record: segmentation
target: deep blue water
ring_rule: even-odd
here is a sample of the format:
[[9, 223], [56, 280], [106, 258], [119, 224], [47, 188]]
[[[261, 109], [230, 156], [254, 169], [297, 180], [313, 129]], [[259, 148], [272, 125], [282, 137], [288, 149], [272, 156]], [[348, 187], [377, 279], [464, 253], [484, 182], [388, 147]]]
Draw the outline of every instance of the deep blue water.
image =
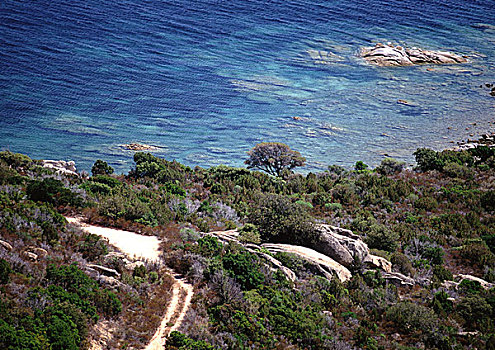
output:
[[[386, 154], [411, 162], [414, 149], [423, 146], [438, 148], [449, 146], [449, 142], [495, 128], [495, 100], [481, 84], [495, 82], [495, 0], [391, 0], [267, 1], [243, 0], [213, 1], [105, 0], [67, 1], [55, 0], [23, 1], [1, 0], [0, 8], [0, 148], [26, 153], [35, 158], [75, 160], [79, 168], [89, 170], [95, 159], [104, 159], [121, 171], [128, 171], [132, 164], [132, 154], [118, 147], [122, 143], [139, 142], [163, 147], [156, 154], [194, 166], [229, 165], [241, 166], [248, 150], [260, 141], [283, 141], [309, 158], [306, 170], [323, 169], [330, 164], [350, 165], [360, 160], [376, 165]], [[446, 50], [469, 56], [469, 63], [455, 66], [380, 68], [367, 65], [356, 55], [361, 47], [389, 41], [407, 46]], [[331, 58], [322, 63], [314, 58], [322, 51], [331, 53]], [[397, 104], [398, 98], [409, 101], [411, 106]]]

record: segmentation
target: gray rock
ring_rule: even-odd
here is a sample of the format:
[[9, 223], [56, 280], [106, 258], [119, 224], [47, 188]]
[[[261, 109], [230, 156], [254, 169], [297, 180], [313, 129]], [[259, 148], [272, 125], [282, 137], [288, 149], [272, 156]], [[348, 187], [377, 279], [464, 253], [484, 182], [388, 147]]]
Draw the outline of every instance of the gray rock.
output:
[[463, 280], [468, 280], [472, 281], [479, 282], [481, 286], [485, 289], [490, 289], [494, 287], [495, 287], [495, 284], [493, 283], [488, 282], [482, 279], [471, 275], [461, 274], [456, 274], [458, 275], [454, 275], [454, 279], [460, 282]]
[[32, 261], [37, 261], [38, 256], [34, 253], [28, 251], [24, 251], [23, 254], [25, 257]]
[[42, 160], [42, 165], [44, 168], [48, 168], [56, 170], [57, 173], [62, 173], [60, 174], [79, 176], [79, 175], [76, 171], [75, 161], [68, 161], [58, 160], [60, 161], [52, 160]]
[[120, 277], [120, 273], [117, 271], [113, 269], [105, 267], [100, 265], [92, 264], [88, 264], [87, 267], [93, 269], [97, 271], [101, 274], [112, 277]]
[[48, 255], [48, 253], [45, 249], [37, 247], [29, 246], [26, 250], [33, 253], [42, 258], [43, 258]]
[[0, 246], [1, 246], [9, 251], [12, 251], [13, 248], [11, 244], [5, 241], [1, 240], [0, 241]]
[[415, 285], [415, 280], [409, 277], [397, 272], [390, 272], [392, 273], [383, 272], [382, 275], [383, 278], [393, 284], [400, 287], [406, 286], [410, 287]]
[[366, 47], [361, 49], [361, 56], [368, 62], [380, 66], [410, 66], [424, 64], [458, 64], [468, 62], [464, 57], [449, 52], [424, 50], [417, 48], [403, 48], [399, 46], [377, 44], [373, 47]]
[[352, 231], [329, 225], [320, 225], [316, 227], [320, 235], [320, 239], [312, 248], [321, 253], [330, 257], [346, 267], [350, 267], [356, 259], [357, 261], [363, 262], [369, 254], [369, 249], [359, 236], [355, 235]]

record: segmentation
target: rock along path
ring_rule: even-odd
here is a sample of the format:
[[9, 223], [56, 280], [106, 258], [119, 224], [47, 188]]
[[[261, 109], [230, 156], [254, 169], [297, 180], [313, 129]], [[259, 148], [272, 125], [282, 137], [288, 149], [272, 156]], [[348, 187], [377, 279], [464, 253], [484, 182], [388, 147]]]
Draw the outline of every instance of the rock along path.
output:
[[[132, 258], [141, 258], [146, 260], [160, 262], [159, 252], [160, 240], [154, 236], [145, 236], [132, 232], [90, 225], [83, 223], [80, 218], [66, 218], [68, 222], [77, 226], [89, 233], [95, 234], [108, 239], [109, 243], [117, 248]], [[193, 287], [182, 279], [170, 272], [175, 281], [173, 286], [172, 297], [159, 327], [145, 350], [156, 350], [163, 349], [165, 342], [165, 338], [173, 331], [177, 330], [181, 325], [190, 305], [193, 294]]]

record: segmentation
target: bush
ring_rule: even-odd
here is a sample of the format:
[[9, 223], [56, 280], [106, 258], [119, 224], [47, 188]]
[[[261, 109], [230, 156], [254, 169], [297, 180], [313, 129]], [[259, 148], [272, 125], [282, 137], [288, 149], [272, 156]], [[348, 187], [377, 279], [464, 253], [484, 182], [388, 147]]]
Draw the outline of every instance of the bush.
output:
[[12, 273], [12, 270], [9, 263], [4, 259], [0, 259], [0, 284], [8, 284], [10, 281], [10, 273]]
[[373, 224], [367, 229], [365, 241], [370, 248], [378, 249], [387, 251], [392, 252], [398, 247], [399, 235], [389, 229], [385, 226], [380, 224]]
[[108, 247], [106, 243], [100, 236], [93, 234], [87, 234], [82, 242], [80, 242], [79, 249], [85, 259], [91, 260], [95, 260], [104, 255], [108, 254]]
[[215, 237], [210, 235], [207, 235], [202, 238], [198, 239], [199, 253], [202, 255], [206, 257], [212, 257], [220, 254], [223, 248], [223, 246], [221, 242]]
[[257, 226], [263, 241], [280, 242], [296, 244], [307, 244], [316, 240], [317, 235], [314, 226], [314, 220], [309, 214], [306, 207], [296, 203], [292, 203], [290, 199], [286, 197], [275, 195], [262, 195], [254, 205], [249, 216], [249, 221]]
[[377, 172], [383, 175], [390, 175], [402, 172], [402, 171], [405, 167], [405, 162], [394, 160], [396, 159], [390, 158], [385, 158], [376, 169]]
[[115, 171], [112, 167], [108, 165], [108, 163], [102, 160], [98, 159], [94, 164], [92, 167], [91, 171], [93, 176], [100, 175], [109, 175], [113, 173]]
[[439, 322], [434, 312], [430, 308], [408, 301], [404, 301], [392, 306], [387, 310], [386, 315], [387, 319], [393, 322], [404, 332], [409, 333], [418, 330], [429, 332], [431, 332]]
[[264, 281], [264, 276], [259, 269], [259, 264], [257, 256], [246, 251], [243, 251], [235, 253], [229, 252], [222, 258], [224, 268], [241, 286], [243, 290], [249, 290], [259, 287]]
[[438, 153], [433, 150], [426, 148], [418, 148], [413, 154], [415, 157], [418, 167], [421, 171], [438, 170], [443, 170], [444, 162], [438, 154]]
[[486, 321], [490, 320], [493, 310], [491, 305], [487, 303], [486, 299], [478, 295], [472, 295], [463, 298], [456, 307], [457, 312], [465, 321], [465, 326], [471, 329], [474, 329], [481, 324]]
[[61, 181], [51, 178], [47, 178], [41, 181], [35, 180], [29, 183], [26, 190], [29, 200], [38, 201], [50, 203], [56, 206], [63, 205], [72, 205], [76, 206], [82, 203], [81, 199], [76, 194], [72, 193], [69, 189], [64, 187], [64, 185]]
[[98, 176], [93, 176], [91, 179], [91, 181], [98, 183], [104, 184], [109, 186], [110, 188], [114, 188], [118, 187], [123, 183], [117, 179], [109, 176], [103, 175], [96, 175]]
[[368, 165], [361, 161], [357, 161], [355, 164], [355, 171], [360, 172], [365, 171], [368, 167]]
[[409, 259], [405, 254], [398, 252], [394, 252], [392, 255], [390, 260], [393, 265], [394, 269], [396, 269], [401, 273], [405, 275], [414, 276], [415, 274], [415, 270], [412, 265], [411, 261]]
[[454, 178], [459, 178], [464, 179], [472, 177], [473, 173], [472, 170], [465, 166], [457, 163], [455, 163], [450, 162], [445, 164], [442, 171], [448, 176]]
[[177, 331], [171, 332], [166, 341], [165, 350], [214, 350], [215, 348], [211, 345], [202, 340], [196, 341]]
[[256, 226], [248, 223], [248, 224], [244, 225], [239, 231], [239, 241], [245, 243], [250, 243], [257, 244], [261, 243], [261, 240], [259, 232]]

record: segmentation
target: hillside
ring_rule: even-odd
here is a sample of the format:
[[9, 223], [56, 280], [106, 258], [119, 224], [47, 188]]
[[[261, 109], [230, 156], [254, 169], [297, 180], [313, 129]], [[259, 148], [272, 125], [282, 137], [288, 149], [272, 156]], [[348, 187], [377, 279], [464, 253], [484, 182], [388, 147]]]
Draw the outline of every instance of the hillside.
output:
[[[67, 170], [67, 164], [41, 162], [8, 151], [0, 152], [0, 349], [24, 349], [145, 348], [159, 329], [173, 329], [165, 344], [166, 349], [238, 349], [257, 348], [280, 349], [428, 349], [495, 348], [495, 161], [495, 149], [480, 145], [471, 149], [437, 152], [422, 148], [415, 152], [418, 169], [405, 169], [402, 163], [386, 158], [378, 168], [370, 169], [360, 161], [353, 170], [332, 166], [320, 173], [303, 175], [283, 170], [276, 177], [258, 171], [222, 166], [195, 169], [142, 152], [134, 154], [135, 167], [126, 175], [114, 175], [111, 166], [97, 159], [90, 175]], [[167, 307], [178, 295], [170, 268], [195, 288], [191, 303], [178, 328], [167, 320]], [[125, 252], [140, 252], [138, 244], [119, 247], [119, 236], [132, 232], [160, 241], [160, 260], [148, 260], [145, 254]], [[63, 218], [78, 216], [89, 225], [114, 228], [107, 240], [100, 231], [85, 231]]]

